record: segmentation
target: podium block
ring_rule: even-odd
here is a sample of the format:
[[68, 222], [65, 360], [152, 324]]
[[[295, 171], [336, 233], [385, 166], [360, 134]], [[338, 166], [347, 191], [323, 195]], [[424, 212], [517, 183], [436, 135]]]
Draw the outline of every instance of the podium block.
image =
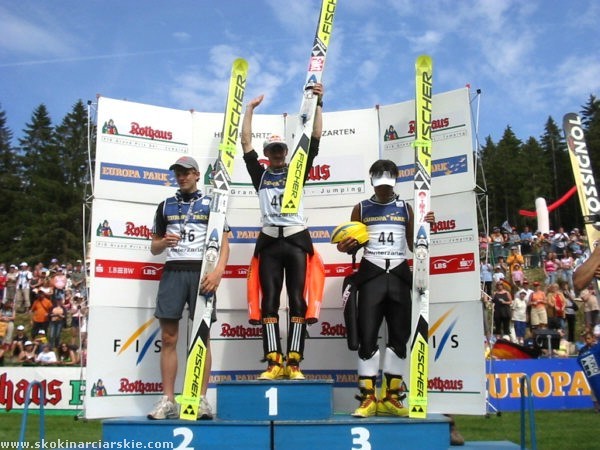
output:
[[276, 422], [274, 429], [274, 449], [289, 449], [291, 436], [293, 437], [293, 450], [337, 449], [357, 449], [400, 450], [426, 449], [431, 450], [449, 450], [449, 420], [446, 416], [432, 414], [426, 419], [411, 419], [395, 417], [374, 417], [366, 419], [357, 418], [347, 415], [336, 415], [325, 421]]
[[[103, 432], [102, 441], [108, 444], [105, 448], [166, 448], [217, 450], [262, 450], [271, 448], [271, 423], [255, 421], [222, 421], [217, 419], [208, 421], [161, 420], [157, 421], [138, 417], [131, 418], [108, 419], [103, 422]], [[167, 442], [173, 445], [167, 448]]]
[[333, 380], [320, 380], [316, 381], [308, 380], [276, 380], [270, 381], [256, 380], [244, 381], [220, 382], [217, 386], [217, 416], [223, 420], [267, 420], [271, 421], [290, 420], [318, 420], [331, 418], [333, 409]]

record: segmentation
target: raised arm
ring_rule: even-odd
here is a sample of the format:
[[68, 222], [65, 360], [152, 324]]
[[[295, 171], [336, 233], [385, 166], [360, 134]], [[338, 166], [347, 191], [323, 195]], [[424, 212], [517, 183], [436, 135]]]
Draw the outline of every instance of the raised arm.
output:
[[323, 125], [322, 120], [322, 113], [323, 101], [324, 89], [322, 83], [316, 83], [313, 88], [313, 93], [318, 96], [318, 101], [314, 118], [313, 124], [312, 137], [320, 138], [322, 134]]
[[248, 153], [253, 150], [252, 145], [252, 124], [253, 112], [256, 107], [261, 104], [264, 98], [264, 95], [261, 95], [248, 102], [242, 123], [241, 142], [244, 153]]

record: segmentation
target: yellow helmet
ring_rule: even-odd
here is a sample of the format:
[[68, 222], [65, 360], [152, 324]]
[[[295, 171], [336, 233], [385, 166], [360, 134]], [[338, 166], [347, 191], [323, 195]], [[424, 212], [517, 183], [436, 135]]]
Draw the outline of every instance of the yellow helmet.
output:
[[356, 239], [359, 244], [363, 244], [369, 240], [369, 236], [368, 234], [366, 225], [361, 222], [355, 221], [349, 221], [351, 222], [346, 222], [339, 225], [333, 230], [331, 237], [331, 243], [337, 243], [349, 237]]

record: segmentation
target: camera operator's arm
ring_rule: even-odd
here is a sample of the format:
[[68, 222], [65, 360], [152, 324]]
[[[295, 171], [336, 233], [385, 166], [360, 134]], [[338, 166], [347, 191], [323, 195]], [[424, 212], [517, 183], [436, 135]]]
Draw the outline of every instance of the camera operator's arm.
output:
[[592, 253], [589, 258], [576, 269], [573, 275], [573, 284], [576, 292], [579, 292], [587, 287], [594, 277], [600, 278], [600, 245], [596, 245]]

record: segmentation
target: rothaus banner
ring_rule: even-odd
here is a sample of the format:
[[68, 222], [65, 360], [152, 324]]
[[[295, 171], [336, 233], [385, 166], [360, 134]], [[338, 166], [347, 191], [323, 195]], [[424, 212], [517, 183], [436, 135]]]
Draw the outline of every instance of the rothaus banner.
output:
[[[130, 130], [131, 122], [146, 123], [154, 130], [172, 130], [178, 145], [156, 145], [150, 136], [116, 138], [98, 139], [96, 159], [96, 198], [93, 205], [92, 286], [90, 297], [89, 352], [86, 395], [91, 398], [93, 385], [100, 379], [109, 394], [85, 403], [87, 418], [145, 415], [161, 389], [158, 365], [161, 344], [158, 323], [152, 316], [158, 282], [163, 269], [164, 257], [149, 254], [149, 232], [157, 204], [178, 188], [168, 168], [182, 154], [192, 155], [200, 163], [202, 191], [210, 192], [210, 173], [220, 138], [223, 115], [194, 112], [166, 110], [146, 105], [102, 98], [98, 106], [99, 130], [104, 121], [119, 129], [111, 136], [119, 136]], [[322, 255], [327, 273], [320, 321], [309, 327], [303, 370], [308, 377], [334, 379], [334, 409], [340, 413], [355, 409], [356, 354], [346, 348], [341, 296], [342, 278], [352, 272], [350, 256], [338, 252], [329, 241], [333, 227], [349, 219], [352, 206], [373, 194], [368, 177], [369, 166], [379, 157], [390, 158], [400, 166], [402, 175], [397, 186], [402, 198], [412, 199], [411, 168], [401, 169], [412, 162], [412, 147], [386, 151], [384, 124], [399, 123], [413, 111], [412, 101], [373, 109], [325, 113], [320, 150], [305, 186], [305, 217], [317, 251]], [[460, 181], [458, 190], [441, 189], [434, 191], [432, 202], [438, 221], [432, 228], [432, 267], [431, 324], [440, 323], [431, 329], [431, 404], [434, 412], [480, 414], [485, 411], [485, 377], [482, 346], [483, 326], [481, 321], [474, 193], [467, 191], [468, 182]], [[255, 379], [263, 369], [260, 327], [248, 325], [246, 305], [246, 273], [260, 227], [258, 201], [243, 162], [241, 149], [238, 145], [229, 214], [231, 253], [226, 272], [218, 293], [218, 320], [210, 332], [213, 343], [213, 373], [207, 397], [215, 401], [215, 383], [222, 379]], [[253, 146], [262, 158], [262, 143], [272, 132], [290, 137], [287, 116], [257, 115], [253, 122]], [[462, 112], [465, 141], [439, 156], [469, 155], [471, 146], [465, 143], [470, 135], [469, 107], [465, 91], [454, 92], [452, 110]], [[150, 168], [163, 174], [163, 184], [149, 184], [141, 172], [118, 172], [125, 177], [114, 179], [101, 174], [102, 162]], [[437, 176], [449, 187], [459, 178], [473, 176], [469, 161], [459, 170], [451, 170]], [[181, 338], [177, 387], [181, 385], [186, 342]], [[287, 315], [286, 292], [284, 287], [280, 315], [283, 324]], [[121, 386], [138, 386], [142, 390], [125, 392]], [[381, 329], [381, 347], [385, 344], [386, 329]], [[185, 336], [185, 320], [181, 322], [181, 336]], [[282, 325], [282, 341], [288, 333]]]

